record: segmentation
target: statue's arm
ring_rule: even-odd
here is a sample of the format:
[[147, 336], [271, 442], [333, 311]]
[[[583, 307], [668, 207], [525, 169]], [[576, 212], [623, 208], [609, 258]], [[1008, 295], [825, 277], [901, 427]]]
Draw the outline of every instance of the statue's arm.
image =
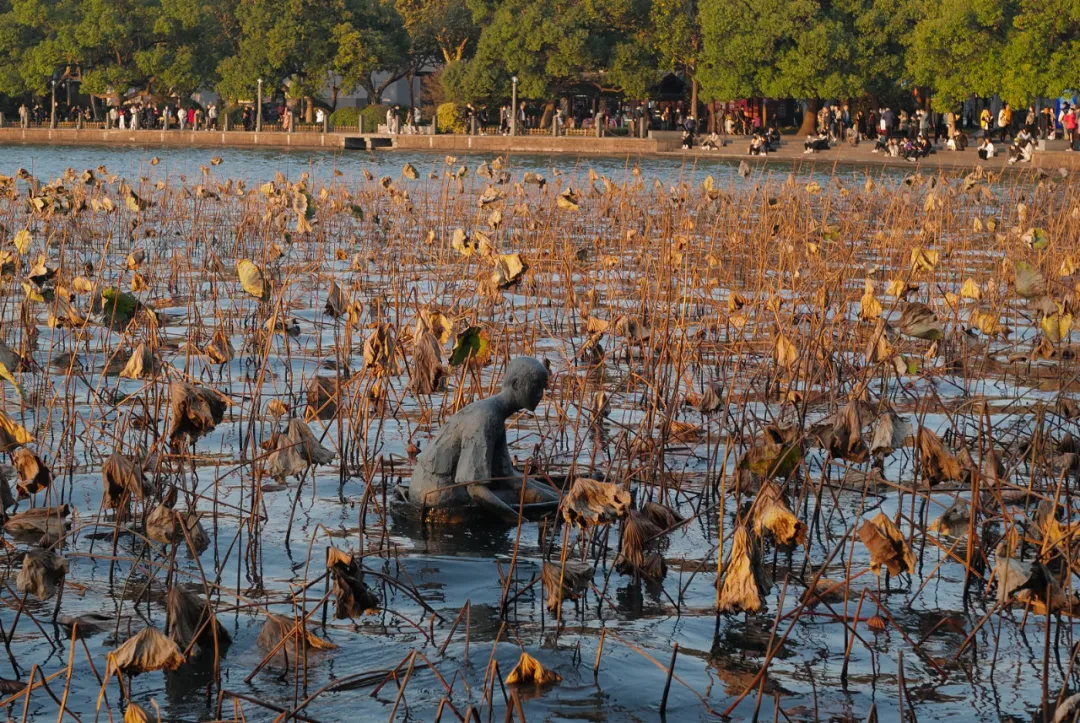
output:
[[518, 517], [517, 513], [504, 502], [491, 492], [488, 486], [497, 472], [491, 468], [495, 451], [491, 446], [490, 435], [483, 430], [476, 430], [469, 438], [463, 441], [455, 477], [456, 484], [473, 482], [467, 485], [466, 489], [474, 503], [503, 518], [514, 520]]

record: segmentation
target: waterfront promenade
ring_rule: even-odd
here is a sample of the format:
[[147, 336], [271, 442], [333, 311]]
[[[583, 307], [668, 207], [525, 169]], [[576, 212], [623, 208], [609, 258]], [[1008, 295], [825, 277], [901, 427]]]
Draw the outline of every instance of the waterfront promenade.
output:
[[[944, 168], [969, 168], [978, 164], [993, 168], [1007, 167], [1005, 152], [988, 161], [980, 161], [973, 146], [962, 152], [950, 152], [942, 149], [917, 163], [872, 153], [872, 144], [866, 141], [856, 147], [841, 144], [827, 151], [808, 155], [803, 153], [801, 139], [787, 134], [777, 151], [767, 156], [749, 156], [746, 152], [749, 140], [744, 137], [728, 137], [724, 147], [716, 150], [681, 150], [677, 134], [652, 134], [650, 138], [530, 135], [515, 136], [493, 135], [392, 135], [383, 133], [363, 134], [352, 132], [211, 131], [115, 130], [7, 126], [0, 129], [0, 144], [67, 145], [109, 145], [178, 147], [355, 150], [393, 150], [496, 154], [506, 153], [629, 156], [663, 155], [700, 159], [746, 160], [751, 163], [769, 161]], [[1073, 168], [1080, 164], [1080, 154], [1057, 149], [1037, 152], [1032, 163], [1011, 166], [1018, 169], [1037, 167], [1046, 169]]]

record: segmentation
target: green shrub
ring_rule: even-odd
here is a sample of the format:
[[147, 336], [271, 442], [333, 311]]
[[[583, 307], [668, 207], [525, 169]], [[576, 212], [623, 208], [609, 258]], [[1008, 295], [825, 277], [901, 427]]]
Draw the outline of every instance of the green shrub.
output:
[[441, 133], [449, 133], [462, 134], [466, 132], [465, 119], [459, 111], [457, 105], [453, 102], [440, 104], [437, 108], [436, 114], [438, 131]]
[[332, 128], [341, 128], [356, 129], [358, 125], [358, 120], [360, 116], [360, 109], [353, 107], [341, 107], [332, 112], [329, 117], [329, 123]]
[[360, 115], [363, 119], [364, 133], [372, 133], [377, 132], [379, 124], [386, 124], [386, 116], [387, 106], [380, 104], [375, 104], [367, 106], [360, 111]]

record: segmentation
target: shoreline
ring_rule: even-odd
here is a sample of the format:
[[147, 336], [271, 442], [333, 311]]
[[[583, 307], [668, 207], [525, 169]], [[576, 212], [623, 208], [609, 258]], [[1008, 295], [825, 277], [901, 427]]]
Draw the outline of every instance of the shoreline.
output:
[[789, 163], [794, 167], [830, 165], [952, 170], [970, 169], [980, 166], [996, 171], [1019, 171], [1037, 168], [1045, 170], [1072, 169], [1080, 165], [1080, 154], [1061, 151], [1037, 151], [1031, 163], [1008, 165], [1005, 152], [988, 161], [980, 161], [973, 146], [957, 153], [942, 149], [915, 162], [873, 153], [871, 143], [865, 141], [856, 147], [842, 144], [818, 153], [804, 155], [800, 141], [788, 135], [778, 150], [766, 156], [750, 156], [744, 149], [748, 142], [744, 137], [728, 138], [725, 146], [718, 150], [680, 149], [677, 140], [659, 134], [647, 139], [617, 137], [539, 136], [400, 135], [343, 133], [218, 131], [62, 129], [9, 127], [0, 128], [0, 145], [54, 146], [135, 146], [173, 148], [216, 148], [298, 150], [389, 150], [440, 153], [466, 153], [670, 158], [692, 161], [713, 160], [754, 164]]

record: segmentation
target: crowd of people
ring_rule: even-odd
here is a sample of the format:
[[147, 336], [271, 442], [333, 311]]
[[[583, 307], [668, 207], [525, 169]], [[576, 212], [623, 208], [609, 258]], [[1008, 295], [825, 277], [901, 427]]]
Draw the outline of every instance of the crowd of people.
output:
[[[803, 141], [804, 154], [824, 152], [843, 142], [855, 146], [865, 141], [873, 144], [872, 152], [916, 162], [943, 147], [947, 151], [963, 151], [977, 139], [979, 158], [991, 159], [1004, 150], [1010, 163], [1030, 162], [1039, 141], [1064, 139], [1070, 152], [1080, 138], [1080, 107], [1064, 102], [1058, 106], [1029, 106], [1025, 113], [1017, 112], [1006, 102], [995, 111], [988, 107], [963, 113], [886, 107], [852, 110], [848, 104], [826, 104], [817, 111], [815, 128]], [[782, 140], [774, 117], [766, 128], [758, 114], [734, 105], [709, 118], [710, 134], [699, 133], [700, 122], [681, 101], [657, 103], [639, 102], [602, 103], [594, 108], [562, 103], [532, 104], [522, 100], [516, 108], [504, 103], [493, 118], [485, 105], [466, 104], [463, 110], [467, 133], [508, 135], [515, 124], [519, 133], [534, 129], [558, 129], [559, 134], [572, 129], [598, 130], [598, 135], [614, 132], [642, 138], [652, 130], [681, 133], [681, 148], [721, 149], [729, 136], [745, 136], [749, 141], [745, 151], [750, 155], [766, 155], [775, 151]], [[57, 104], [54, 117], [58, 123], [99, 124], [107, 129], [131, 130], [148, 129], [217, 130], [225, 126], [215, 103], [205, 105], [135, 101], [109, 106], [102, 111], [73, 104]], [[386, 110], [386, 130], [391, 134], [415, 132], [421, 124], [420, 109], [392, 106]], [[18, 108], [19, 124], [25, 127], [52, 123], [53, 113], [47, 105], [22, 103]], [[264, 106], [262, 124], [279, 123], [282, 130], [293, 131], [297, 123], [296, 112], [282, 101], [278, 107]], [[254, 106], [243, 106], [233, 120], [234, 128], [252, 131], [258, 124]], [[313, 112], [315, 126], [322, 127], [328, 122], [327, 110], [318, 106]]]
[[[914, 161], [934, 153], [943, 140], [946, 151], [964, 151], [969, 145], [968, 129], [975, 125], [976, 119], [969, 115], [965, 118], [954, 112], [937, 113], [920, 109], [911, 112], [884, 107], [850, 114], [848, 106], [827, 105], [817, 113], [817, 129], [804, 140], [804, 153], [818, 153], [842, 142], [857, 145], [862, 141], [874, 142], [873, 152]], [[1038, 110], [1032, 105], [1021, 118], [1006, 102], [995, 114], [990, 108], [983, 108], [977, 115], [978, 156], [984, 160], [994, 158], [1000, 147], [1006, 147], [1009, 163], [1030, 162], [1039, 140], [1067, 140], [1066, 151], [1073, 151], [1079, 135], [1080, 111], [1075, 105], [1063, 103], [1057, 111], [1049, 105]]]
[[[56, 116], [57, 123], [102, 123], [105, 129], [131, 130], [148, 129], [212, 130], [218, 129], [219, 112], [216, 104], [210, 103], [204, 108], [200, 106], [183, 107], [177, 104], [164, 104], [160, 106], [152, 104], [134, 103], [122, 106], [110, 105], [96, 121], [92, 109], [72, 104], [57, 107]], [[38, 103], [30, 107], [23, 103], [17, 108], [19, 126], [44, 125], [51, 123], [53, 114]], [[245, 125], [250, 125], [250, 111], [245, 109], [249, 117]]]

